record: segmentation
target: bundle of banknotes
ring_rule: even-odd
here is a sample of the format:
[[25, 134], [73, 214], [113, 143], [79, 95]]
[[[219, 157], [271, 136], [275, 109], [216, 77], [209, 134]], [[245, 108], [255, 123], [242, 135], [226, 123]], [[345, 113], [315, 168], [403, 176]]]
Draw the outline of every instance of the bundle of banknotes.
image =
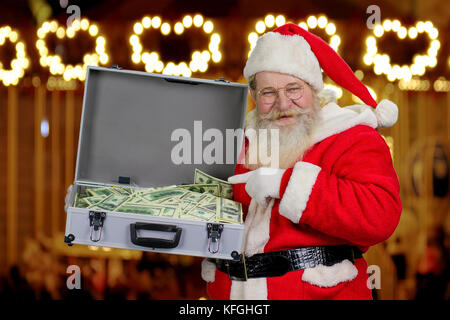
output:
[[176, 185], [157, 188], [117, 187], [87, 187], [81, 192], [77, 193], [74, 202], [74, 207], [88, 208], [94, 210], [103, 210], [119, 212], [134, 213], [183, 219], [213, 222], [222, 222], [242, 224], [242, 208], [240, 203], [232, 200], [233, 194], [232, 185], [226, 181], [216, 178], [196, 169], [194, 175], [194, 184], [184, 185]]

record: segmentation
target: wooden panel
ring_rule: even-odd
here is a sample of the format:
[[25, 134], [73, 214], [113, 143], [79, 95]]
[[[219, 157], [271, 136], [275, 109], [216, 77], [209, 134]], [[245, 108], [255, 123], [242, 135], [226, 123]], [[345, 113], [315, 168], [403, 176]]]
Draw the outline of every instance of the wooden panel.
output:
[[34, 233], [36, 237], [40, 236], [44, 234], [44, 216], [45, 194], [44, 190], [45, 184], [45, 167], [44, 163], [45, 159], [45, 139], [41, 134], [41, 123], [44, 118], [45, 112], [45, 101], [46, 92], [44, 87], [40, 86], [35, 89], [35, 114], [34, 121], [35, 125], [34, 134], [34, 141], [35, 153], [34, 158], [35, 174], [34, 185], [35, 201], [34, 208], [35, 218]]
[[61, 182], [61, 164], [60, 131], [60, 91], [51, 91], [51, 121], [50, 128], [51, 146], [51, 234], [54, 235], [60, 231], [60, 221], [62, 218], [63, 205], [60, 198], [62, 193], [61, 190], [62, 187]]
[[18, 262], [18, 219], [18, 146], [18, 99], [17, 88], [13, 86], [8, 88], [8, 92], [7, 137], [7, 187], [6, 214], [6, 242], [7, 246], [6, 251], [6, 257], [7, 265], [10, 266]]
[[6, 193], [7, 185], [7, 146], [7, 114], [8, 110], [7, 105], [7, 88], [3, 86], [0, 86], [0, 274], [3, 274], [6, 269], [6, 250], [7, 252], [6, 243], [6, 207], [7, 191]]

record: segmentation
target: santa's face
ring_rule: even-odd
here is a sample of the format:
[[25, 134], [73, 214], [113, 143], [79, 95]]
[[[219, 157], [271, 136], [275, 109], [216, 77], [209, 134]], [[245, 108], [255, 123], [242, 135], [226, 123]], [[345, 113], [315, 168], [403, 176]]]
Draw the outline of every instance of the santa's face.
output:
[[257, 86], [255, 90], [251, 90], [251, 94], [258, 108], [258, 112], [261, 119], [271, 120], [273, 125], [277, 127], [286, 127], [298, 125], [299, 116], [310, 110], [306, 110], [312, 107], [313, 93], [311, 87], [305, 82], [299, 78], [291, 75], [274, 72], [263, 71], [256, 74], [255, 78]]
[[[261, 72], [256, 75], [256, 89], [250, 92], [257, 106], [257, 113], [246, 119], [246, 129], [256, 129], [257, 139], [249, 137], [249, 147], [246, 157], [246, 167], [253, 170], [262, 166], [280, 167], [285, 169], [293, 166], [310, 146], [310, 138], [313, 130], [319, 119], [320, 108], [318, 99], [309, 85], [299, 78], [290, 75], [272, 72]], [[271, 155], [267, 161], [262, 159], [263, 155]], [[265, 92], [269, 92], [269, 96], [261, 96]], [[262, 133], [267, 131], [267, 139]]]

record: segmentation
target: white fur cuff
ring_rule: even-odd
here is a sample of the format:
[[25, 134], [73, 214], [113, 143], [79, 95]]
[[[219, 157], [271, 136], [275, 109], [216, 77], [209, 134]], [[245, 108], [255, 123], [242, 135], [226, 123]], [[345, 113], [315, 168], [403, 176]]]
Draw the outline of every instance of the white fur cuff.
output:
[[206, 259], [204, 259], [201, 264], [201, 276], [204, 281], [209, 282], [214, 282], [215, 280], [215, 276], [216, 268], [215, 264], [211, 262]]
[[294, 168], [287, 187], [283, 196], [280, 202], [279, 209], [280, 214], [289, 219], [295, 223], [298, 223], [305, 209], [314, 185], [321, 168], [313, 164], [306, 162], [297, 162]]
[[306, 268], [303, 274], [302, 280], [311, 284], [321, 287], [331, 287], [345, 281], [351, 281], [357, 276], [358, 272], [357, 268], [355, 267], [353, 263], [346, 259], [341, 262], [335, 264], [330, 266], [319, 265], [313, 268]]

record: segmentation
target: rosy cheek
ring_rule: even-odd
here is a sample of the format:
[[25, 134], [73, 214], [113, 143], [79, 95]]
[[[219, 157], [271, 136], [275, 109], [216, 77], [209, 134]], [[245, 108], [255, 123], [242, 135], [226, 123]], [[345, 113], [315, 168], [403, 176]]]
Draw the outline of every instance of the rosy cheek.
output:
[[260, 104], [258, 108], [260, 114], [265, 114], [269, 113], [272, 108], [272, 106], [271, 105], [267, 106], [267, 105]]
[[312, 100], [312, 96], [309, 94], [305, 95], [295, 104], [299, 107], [303, 109], [310, 107]]

